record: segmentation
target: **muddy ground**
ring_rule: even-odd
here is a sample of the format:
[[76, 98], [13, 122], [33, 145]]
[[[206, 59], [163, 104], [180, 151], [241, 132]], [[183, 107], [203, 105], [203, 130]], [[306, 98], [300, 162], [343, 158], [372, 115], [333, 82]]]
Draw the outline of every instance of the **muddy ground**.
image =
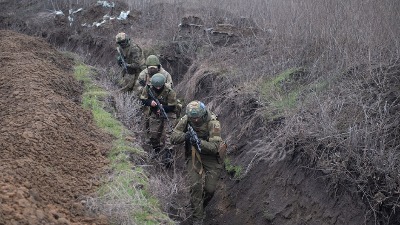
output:
[[70, 223], [83, 224], [87, 223], [106, 224], [107, 219], [95, 218], [84, 214], [83, 196], [92, 194], [98, 185], [97, 177], [102, 171], [107, 162], [105, 155], [109, 148], [110, 137], [98, 129], [94, 123], [90, 112], [82, 109], [80, 105], [81, 85], [74, 79], [71, 59], [65, 58], [53, 47], [43, 40], [25, 35], [3, 30], [0, 34], [0, 63], [1, 67], [0, 86], [0, 107], [1, 129], [0, 141], [1, 149], [0, 158], [1, 162], [0, 169], [0, 224], [55, 224]]
[[[97, 186], [97, 176], [101, 174], [107, 164], [106, 155], [109, 148], [110, 137], [96, 128], [90, 112], [83, 110], [80, 105], [81, 85], [72, 77], [72, 61], [58, 52], [56, 47], [76, 52], [86, 58], [90, 64], [115, 66], [113, 51], [113, 38], [117, 31], [129, 29], [141, 32], [132, 32], [141, 46], [149, 46], [144, 38], [147, 27], [143, 27], [138, 22], [142, 13], [138, 12], [126, 22], [111, 22], [97, 29], [78, 26], [69, 26], [66, 18], [50, 14], [40, 1], [8, 1], [0, 1], [0, 58], [0, 110], [0, 148], [0, 224], [108, 224], [107, 218], [100, 215], [90, 215], [85, 211], [82, 197], [92, 194]], [[207, 216], [205, 224], [316, 224], [364, 224], [365, 209], [358, 198], [344, 192], [338, 192], [333, 196], [321, 178], [322, 174], [311, 172], [297, 166], [297, 156], [293, 156], [272, 166], [262, 162], [256, 165], [240, 180], [233, 179], [229, 174], [223, 174], [215, 197], [207, 209]], [[260, 135], [255, 132], [235, 138], [238, 129], [232, 122], [243, 118], [252, 119], [237, 123], [258, 124], [257, 118], [246, 112], [246, 117], [236, 118], [232, 111], [244, 112], [240, 108], [247, 100], [233, 102], [225, 96], [227, 109], [219, 111], [225, 136], [235, 148], [230, 150], [230, 157], [239, 162], [244, 161], [250, 162], [253, 156], [245, 153], [259, 144]], [[178, 88], [178, 94], [185, 96], [184, 88], [179, 87], [179, 82], [192, 73], [188, 70], [193, 61], [169, 50], [177, 43], [172, 43], [165, 50], [162, 60], [167, 69], [171, 71]], [[98, 20], [107, 10], [93, 4], [79, 17], [80, 22]], [[194, 93], [197, 98], [205, 97], [207, 93]], [[119, 10], [124, 7], [122, 3], [113, 10]], [[194, 91], [198, 84], [187, 88]], [[23, 3], [29, 2], [28, 6], [20, 8]], [[23, 10], [21, 14], [16, 15], [17, 10]]]

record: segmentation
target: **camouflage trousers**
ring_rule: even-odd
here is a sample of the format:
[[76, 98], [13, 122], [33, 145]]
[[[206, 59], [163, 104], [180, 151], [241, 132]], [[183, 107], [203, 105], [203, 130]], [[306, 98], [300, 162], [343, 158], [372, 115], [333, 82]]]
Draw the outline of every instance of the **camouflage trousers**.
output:
[[[138, 89], [136, 83], [137, 83], [136, 81], [138, 77], [138, 74], [131, 74], [127, 73], [124, 71], [122, 71], [121, 74], [121, 78], [119, 81], [119, 85], [121, 88], [120, 90], [124, 92], [130, 92], [134, 91], [137, 92]], [[137, 94], [135, 95], [140, 96], [141, 93], [135, 93]]]
[[[150, 145], [155, 149], [163, 150], [164, 149], [172, 149], [172, 145], [170, 141], [170, 137], [172, 133], [172, 129], [170, 128], [167, 120], [153, 113], [149, 116], [144, 118], [145, 126]], [[171, 113], [172, 114], [168, 113], [168, 118], [171, 124], [175, 123], [176, 118], [175, 114]]]
[[[216, 155], [201, 155], [201, 163], [197, 158], [191, 157], [188, 158], [187, 166], [190, 182], [190, 186], [191, 202], [193, 209], [193, 220], [203, 220], [205, 216], [204, 209], [212, 198], [216, 189], [217, 183], [219, 179], [222, 168], [223, 167]], [[203, 170], [201, 174], [199, 173], [200, 167]]]

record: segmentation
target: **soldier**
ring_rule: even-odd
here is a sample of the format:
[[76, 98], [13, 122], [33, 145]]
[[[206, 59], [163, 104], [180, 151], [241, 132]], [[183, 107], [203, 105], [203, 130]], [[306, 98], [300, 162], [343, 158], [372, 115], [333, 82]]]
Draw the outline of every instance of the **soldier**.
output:
[[166, 85], [166, 80], [163, 74], [158, 73], [153, 75], [151, 81], [151, 85], [146, 85], [143, 89], [140, 99], [144, 105], [150, 108], [148, 112], [149, 124], [149, 130], [148, 134], [150, 143], [153, 149], [154, 155], [156, 157], [162, 155], [163, 164], [169, 168], [172, 164], [172, 146], [169, 139], [172, 129], [169, 118], [173, 119], [175, 116], [175, 108], [177, 103], [175, 91]]
[[173, 83], [171, 75], [161, 66], [160, 62], [158, 57], [154, 55], [151, 55], [147, 57], [145, 64], [146, 64], [146, 68], [141, 71], [137, 80], [137, 86], [140, 93], [142, 89], [145, 85], [150, 84], [151, 78], [154, 74], [159, 73], [165, 76], [166, 80], [166, 84], [169, 88], [173, 88]]
[[[170, 88], [173, 88], [173, 82], [170, 73], [163, 68], [162, 67], [158, 57], [154, 55], [151, 55], [147, 57], [146, 62], [146, 68], [140, 72], [136, 85], [138, 94], [139, 93], [141, 93], [144, 86], [148, 84], [150, 84], [152, 76], [157, 73], [164, 75], [166, 79], [166, 83], [165, 85]], [[175, 122], [176, 118], [180, 116], [182, 105], [179, 100], [177, 100], [177, 104], [175, 108], [175, 114], [176, 114], [175, 118], [172, 118], [171, 124], [175, 124]], [[149, 129], [149, 123], [148, 118], [144, 117], [144, 128], [147, 132]], [[148, 111], [148, 107], [144, 107], [143, 111], [144, 115], [149, 115]]]
[[[186, 115], [181, 118], [172, 133], [170, 141], [174, 144], [179, 144], [185, 142], [185, 154], [187, 158], [187, 167], [191, 188], [191, 202], [193, 209], [193, 224], [202, 224], [205, 215], [204, 208], [213, 197], [223, 164], [223, 159], [226, 149], [226, 145], [221, 136], [221, 129], [220, 124], [215, 114], [206, 109], [205, 105], [199, 101], [191, 101], [186, 108]], [[192, 130], [196, 134], [198, 139], [196, 139], [190, 131]]]
[[123, 69], [121, 74], [123, 79], [122, 83], [122, 87], [120, 90], [125, 92], [127, 91], [131, 91], [135, 90], [135, 85], [138, 77], [140, 73], [144, 66], [144, 58], [142, 50], [137, 44], [130, 40], [130, 39], [125, 33], [121, 32], [116, 35], [116, 42], [118, 45], [116, 49], [118, 54], [117, 59], [118, 65], [122, 67]]

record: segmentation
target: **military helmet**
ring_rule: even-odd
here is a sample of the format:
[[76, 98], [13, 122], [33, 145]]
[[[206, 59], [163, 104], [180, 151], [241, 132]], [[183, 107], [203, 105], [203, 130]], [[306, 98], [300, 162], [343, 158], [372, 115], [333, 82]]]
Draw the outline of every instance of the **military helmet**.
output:
[[153, 87], [159, 88], [163, 86], [165, 84], [166, 80], [166, 79], [164, 75], [160, 73], [158, 73], [154, 74], [151, 78], [151, 83]]
[[116, 42], [118, 43], [123, 42], [128, 40], [128, 38], [126, 34], [127, 33], [121, 32], [117, 34], [116, 37]]
[[193, 101], [189, 103], [186, 108], [186, 115], [190, 118], [198, 118], [203, 116], [207, 114], [206, 113], [207, 111], [205, 106], [204, 103], [203, 103], [199, 101]]
[[149, 55], [151, 56], [148, 56], [145, 63], [146, 63], [146, 66], [159, 66], [160, 64], [160, 62], [157, 56], [153, 55]]

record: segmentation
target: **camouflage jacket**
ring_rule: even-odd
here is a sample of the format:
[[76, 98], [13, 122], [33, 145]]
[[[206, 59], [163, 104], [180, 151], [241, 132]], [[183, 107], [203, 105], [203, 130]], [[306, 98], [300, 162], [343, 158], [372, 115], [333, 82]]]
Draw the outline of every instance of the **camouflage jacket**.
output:
[[[191, 125], [201, 141], [200, 146], [202, 150], [201, 154], [210, 155], [217, 155], [218, 153], [219, 147], [222, 141], [221, 134], [221, 128], [220, 123], [217, 119], [216, 115], [211, 112], [207, 109], [207, 116], [206, 120], [202, 125], [198, 126]], [[186, 115], [181, 118], [176, 126], [173, 131], [171, 138], [171, 142], [174, 144], [179, 144], [185, 142], [185, 138], [187, 130], [187, 124], [190, 123]]]
[[[137, 84], [138, 86], [140, 81], [145, 81], [145, 84], [150, 84], [151, 82], [151, 78], [148, 72], [148, 71], [147, 67], [146, 69], [142, 70], [139, 75], [137, 82]], [[173, 88], [173, 83], [172, 78], [169, 72], [168, 72], [164, 69], [161, 67], [159, 72], [157, 73], [160, 73], [164, 75], [166, 79], [166, 86], [170, 88]]]
[[139, 73], [144, 65], [144, 56], [141, 48], [136, 44], [130, 41], [130, 45], [125, 48], [121, 48], [120, 46], [117, 47], [117, 51], [121, 52], [123, 56], [128, 68], [135, 71], [135, 73]]
[[163, 90], [159, 93], [158, 93], [154, 90], [152, 86], [148, 85], [145, 88], [144, 87], [140, 96], [140, 100], [142, 101], [143, 105], [148, 106], [150, 107], [150, 114], [156, 114], [158, 107], [151, 107], [151, 103], [152, 99], [149, 94], [149, 89], [152, 89], [151, 90], [154, 95], [158, 100], [163, 107], [165, 111], [167, 114], [174, 113], [176, 105], [177, 105], [176, 92], [172, 89], [166, 86], [164, 86]]

